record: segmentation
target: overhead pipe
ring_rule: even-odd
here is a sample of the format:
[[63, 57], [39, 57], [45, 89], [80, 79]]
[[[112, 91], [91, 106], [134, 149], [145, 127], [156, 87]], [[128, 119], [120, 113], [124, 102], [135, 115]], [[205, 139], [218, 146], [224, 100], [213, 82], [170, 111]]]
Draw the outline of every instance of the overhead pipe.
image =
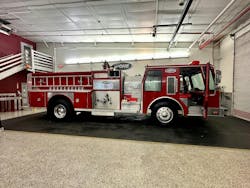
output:
[[[100, 34], [74, 34], [76, 35], [72, 34], [49, 34], [45, 35], [41, 35], [43, 36], [45, 37], [50, 36], [48, 37], [56, 36], [63, 37], [80, 36], [99, 36]], [[199, 35], [202, 33], [200, 32], [181, 32], [177, 34], [181, 35]], [[113, 36], [111, 35], [116, 36], [116, 35], [118, 36], [122, 36], [120, 35], [124, 36], [131, 35], [130, 33], [126, 34], [117, 33], [114, 33], [110, 34], [101, 34], [102, 37], [103, 36]], [[41, 36], [38, 34], [31, 34], [26, 35], [21, 35], [24, 37], [34, 37]], [[162, 33], [158, 33], [158, 35], [170, 35], [173, 33], [171, 32], [160, 32]], [[138, 35], [136, 36], [143, 35], [148, 35], [148, 32], [143, 32], [145, 33], [135, 33], [132, 35]], [[206, 32], [206, 34], [214, 34], [211, 32]]]
[[155, 7], [156, 7], [155, 14], [155, 23], [157, 26], [158, 20], [158, 12], [159, 6], [159, 2], [160, 1], [156, 0]]
[[241, 11], [238, 16], [237, 16], [231, 20], [230, 20], [228, 24], [224, 26], [222, 30], [210, 39], [206, 41], [199, 46], [200, 49], [202, 49], [209, 45], [211, 42], [215, 41], [220, 38], [220, 34], [222, 33], [230, 26], [238, 20], [243, 16], [249, 12], [250, 10], [250, 6], [248, 6], [248, 7]]
[[[157, 32], [157, 28], [160, 27], [171, 27], [179, 25], [177, 24], [161, 24], [159, 25], [153, 25], [153, 31], [152, 36], [155, 37]], [[185, 25], [192, 25], [192, 23], [183, 23], [182, 25], [184, 26]]]
[[178, 24], [174, 33], [169, 43], [168, 50], [170, 49], [178, 32], [183, 22], [183, 20], [184, 20], [187, 13], [193, 1], [194, 0], [188, 0], [188, 1], [185, 6], [181, 16], [179, 20]]
[[[171, 27], [179, 25], [177, 24], [159, 24], [157, 25], [153, 25], [153, 28], [158, 27]], [[182, 23], [183, 27], [185, 25], [192, 25], [192, 23]]]
[[157, 26], [158, 20], [158, 10], [159, 2], [160, 1], [156, 0], [156, 6], [155, 17], [155, 25], [153, 26], [153, 30], [152, 35], [154, 38], [156, 36], [157, 28], [155, 26], [156, 24]]
[[231, 0], [231, 2], [219, 13], [216, 17], [207, 27], [202, 33], [189, 47], [190, 50], [204, 35], [212, 26], [227, 10], [231, 7], [236, 0]]

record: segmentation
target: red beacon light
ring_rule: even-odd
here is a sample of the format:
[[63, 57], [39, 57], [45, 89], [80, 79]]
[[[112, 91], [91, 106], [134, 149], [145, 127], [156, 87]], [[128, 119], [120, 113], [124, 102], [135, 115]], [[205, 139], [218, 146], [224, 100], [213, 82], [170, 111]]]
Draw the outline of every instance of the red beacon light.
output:
[[200, 61], [196, 60], [193, 61], [189, 64], [192, 65], [199, 65], [200, 63]]

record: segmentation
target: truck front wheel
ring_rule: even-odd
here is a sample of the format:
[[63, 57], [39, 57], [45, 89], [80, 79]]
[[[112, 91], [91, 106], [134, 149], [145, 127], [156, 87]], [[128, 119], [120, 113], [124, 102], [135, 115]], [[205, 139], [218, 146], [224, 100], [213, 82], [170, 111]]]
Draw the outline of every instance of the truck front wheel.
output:
[[68, 120], [72, 117], [73, 113], [73, 110], [69, 102], [65, 100], [61, 99], [56, 99], [58, 100], [53, 101], [48, 107], [47, 111], [50, 118], [61, 121]]
[[173, 125], [177, 117], [177, 111], [174, 107], [174, 106], [169, 103], [165, 102], [160, 102], [153, 107], [152, 112], [152, 116], [155, 121], [156, 119], [156, 121], [159, 125], [164, 126]]

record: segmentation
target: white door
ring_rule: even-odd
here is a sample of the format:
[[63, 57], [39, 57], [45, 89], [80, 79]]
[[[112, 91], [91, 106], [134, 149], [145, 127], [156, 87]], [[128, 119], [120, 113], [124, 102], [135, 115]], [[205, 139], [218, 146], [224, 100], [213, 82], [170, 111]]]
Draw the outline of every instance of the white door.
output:
[[235, 39], [235, 50], [234, 71], [234, 79], [233, 98], [233, 112], [232, 110], [233, 115], [249, 121], [250, 121], [250, 31], [249, 31]]
[[21, 84], [22, 92], [21, 90], [22, 101], [22, 105], [23, 107], [27, 107], [29, 105], [28, 100], [28, 94], [27, 87], [27, 83], [22, 82]]

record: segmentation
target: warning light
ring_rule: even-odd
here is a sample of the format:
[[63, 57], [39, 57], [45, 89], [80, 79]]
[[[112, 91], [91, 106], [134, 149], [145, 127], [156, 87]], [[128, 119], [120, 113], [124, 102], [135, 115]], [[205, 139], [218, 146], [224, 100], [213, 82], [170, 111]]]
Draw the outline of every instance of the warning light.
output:
[[192, 65], [199, 65], [200, 63], [200, 61], [196, 60], [193, 61], [189, 64]]

